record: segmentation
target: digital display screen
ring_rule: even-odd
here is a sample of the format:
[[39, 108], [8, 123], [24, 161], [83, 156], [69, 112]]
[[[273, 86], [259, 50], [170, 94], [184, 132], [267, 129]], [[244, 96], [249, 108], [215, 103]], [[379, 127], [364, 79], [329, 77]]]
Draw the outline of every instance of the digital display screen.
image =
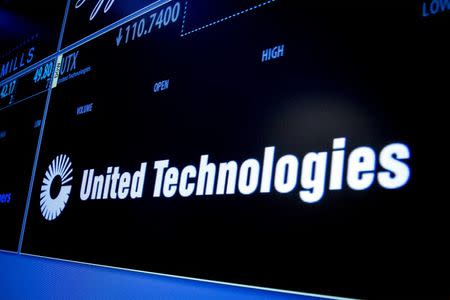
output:
[[[23, 198], [13, 214], [0, 205], [3, 226], [16, 229], [1, 235], [0, 244], [10, 251], [18, 240], [26, 199], [28, 203], [19, 253], [129, 269], [277, 289], [345, 297], [366, 298], [394, 295], [425, 292], [440, 295], [440, 280], [434, 276], [444, 263], [445, 199], [442, 189], [446, 172], [441, 152], [445, 114], [443, 103], [449, 95], [445, 72], [449, 47], [444, 37], [449, 27], [446, 5], [439, 12], [429, 2], [299, 1], [276, 0], [264, 1], [81, 1], [70, 1], [61, 49], [55, 57], [18, 80], [23, 89], [15, 93], [16, 100], [48, 89], [48, 99], [35, 164], [28, 199], [26, 198], [38, 135], [26, 136], [30, 154], [27, 159], [15, 158], [24, 142], [6, 144], [0, 137], [2, 177], [0, 193], [18, 193]], [[42, 117], [46, 93], [13, 106], [6, 102], [0, 114], [0, 125], [6, 128], [17, 121], [30, 130], [34, 120]], [[7, 178], [24, 178], [23, 185]]]

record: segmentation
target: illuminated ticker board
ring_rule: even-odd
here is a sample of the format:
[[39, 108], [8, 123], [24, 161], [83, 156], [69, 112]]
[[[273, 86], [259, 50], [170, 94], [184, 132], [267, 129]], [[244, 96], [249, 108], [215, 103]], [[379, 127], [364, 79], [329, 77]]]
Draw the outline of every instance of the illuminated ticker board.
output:
[[[6, 87], [1, 114], [32, 110], [29, 120], [38, 119], [39, 135], [25, 143], [37, 151], [34, 166], [30, 160], [23, 185], [2, 180], [0, 193], [25, 192], [15, 218], [15, 232], [0, 237], [5, 249], [27, 254], [151, 272], [301, 292], [361, 298], [408, 294], [442, 296], [440, 280], [432, 276], [443, 262], [444, 225], [443, 160], [437, 146], [443, 143], [444, 99], [449, 95], [441, 71], [449, 63], [444, 58], [449, 49], [443, 38], [449, 25], [445, 7], [439, 13], [426, 2], [387, 3], [352, 1], [230, 1], [69, 1], [58, 50], [19, 77], [1, 82]], [[18, 157], [12, 145], [1, 150], [10, 171]]]

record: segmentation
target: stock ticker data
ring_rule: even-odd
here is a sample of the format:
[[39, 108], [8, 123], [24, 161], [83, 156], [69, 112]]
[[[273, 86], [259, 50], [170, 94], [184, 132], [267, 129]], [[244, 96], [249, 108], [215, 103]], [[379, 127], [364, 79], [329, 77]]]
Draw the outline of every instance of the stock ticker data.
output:
[[411, 295], [431, 299], [448, 297], [448, 253], [448, 221], [446, 187], [448, 164], [445, 142], [448, 115], [445, 103], [449, 97], [449, 31], [450, 0], [400, 1], [178, 0], [125, 0], [13, 1], [1, 0], [0, 11], [0, 249], [16, 253], [149, 272], [281, 290], [360, 298]]

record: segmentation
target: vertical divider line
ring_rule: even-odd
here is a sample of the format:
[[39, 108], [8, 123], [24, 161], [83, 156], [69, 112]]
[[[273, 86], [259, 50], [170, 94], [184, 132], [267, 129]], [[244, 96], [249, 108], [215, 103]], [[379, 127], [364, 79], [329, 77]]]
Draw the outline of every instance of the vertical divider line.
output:
[[[28, 214], [31, 198], [32, 193], [34, 186], [34, 181], [42, 142], [46, 120], [50, 102], [52, 90], [52, 84], [50, 84], [48, 88], [44, 111], [39, 134], [33, 166], [29, 185], [27, 197], [25, 210], [23, 218], [18, 247], [17, 254], [20, 255], [22, 250], [23, 241], [24, 237]], [[68, 14], [71, 0], [67, 0], [65, 12], [63, 20], [61, 27], [59, 39], [56, 52], [56, 58], [60, 52], [67, 19]], [[55, 63], [53, 72], [52, 80], [54, 80], [55, 73], [58, 69], [56, 67]]]
[[46, 120], [50, 99], [52, 88], [50, 84], [48, 91], [44, 111], [43, 117], [41, 122], [41, 126], [36, 151], [33, 166], [31, 177], [29, 185], [27, 198], [26, 205], [22, 225], [20, 237], [17, 254], [21, 254], [22, 247], [28, 213], [34, 182], [35, 175], [41, 146]]
[[68, 15], [70, 4], [71, 1], [69, 0], [67, 0], [67, 2], [64, 16], [61, 28], [58, 44], [57, 48], [57, 52], [59, 52], [61, 48], [64, 34], [65, 30], [65, 27]]

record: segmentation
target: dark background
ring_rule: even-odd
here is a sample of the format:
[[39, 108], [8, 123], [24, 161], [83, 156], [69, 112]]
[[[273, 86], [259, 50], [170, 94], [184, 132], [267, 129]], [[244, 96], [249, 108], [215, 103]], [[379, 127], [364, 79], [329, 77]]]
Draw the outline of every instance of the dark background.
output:
[[[23, 251], [27, 253], [163, 273], [307, 292], [365, 298], [389, 297], [448, 298], [444, 274], [448, 260], [445, 243], [446, 213], [444, 188], [446, 171], [444, 102], [448, 97], [448, 45], [447, 40], [448, 12], [426, 20], [421, 17], [421, 3], [408, 1], [392, 3], [352, 1], [304, 3], [280, 0], [261, 9], [180, 39], [181, 21], [151, 35], [117, 48], [115, 44], [116, 30], [79, 48], [78, 67], [92, 66], [92, 72], [61, 84], [53, 91], [28, 219]], [[327, 192], [319, 204], [304, 204], [298, 196], [299, 187], [290, 195], [269, 194], [152, 199], [154, 179], [153, 164], [155, 160], [168, 159], [179, 168], [189, 164], [198, 165], [201, 154], [210, 154], [210, 161], [217, 163], [232, 160], [240, 162], [252, 157], [262, 160], [264, 147], [276, 145], [276, 158], [293, 153], [299, 158], [311, 151], [331, 151], [333, 138], [348, 137], [347, 154], [357, 146], [372, 146], [378, 153], [387, 143], [402, 142], [411, 148], [411, 179], [403, 189], [391, 191], [383, 190], [375, 183], [368, 191], [356, 192], [346, 188], [338, 192]], [[93, 168], [103, 174], [108, 166], [120, 166], [122, 171], [136, 171], [143, 160], [148, 162], [144, 198], [139, 200], [81, 202], [78, 198], [83, 170]], [[44, 173], [50, 162], [59, 154], [69, 154], [74, 166], [74, 184], [70, 200], [62, 214], [53, 222], [46, 222], [39, 211], [39, 192]], [[185, 32], [242, 8], [242, 0], [206, 6], [205, 1], [189, 1]], [[262, 49], [285, 44], [285, 58], [267, 63], [260, 63]], [[152, 93], [154, 82], [170, 79], [170, 90], [157, 94]], [[76, 107], [94, 102], [94, 113], [76, 116]], [[67, 40], [74, 39], [69, 28]]]
[[32, 98], [25, 103], [15, 106], [0, 110], [0, 131], [7, 131], [7, 137], [0, 139], [0, 194], [12, 194], [10, 204], [0, 204], [0, 249], [12, 251], [17, 251], [18, 247], [31, 175], [40, 128], [35, 128], [35, 121], [40, 120], [43, 114], [45, 101], [47, 94], [43, 94]]

